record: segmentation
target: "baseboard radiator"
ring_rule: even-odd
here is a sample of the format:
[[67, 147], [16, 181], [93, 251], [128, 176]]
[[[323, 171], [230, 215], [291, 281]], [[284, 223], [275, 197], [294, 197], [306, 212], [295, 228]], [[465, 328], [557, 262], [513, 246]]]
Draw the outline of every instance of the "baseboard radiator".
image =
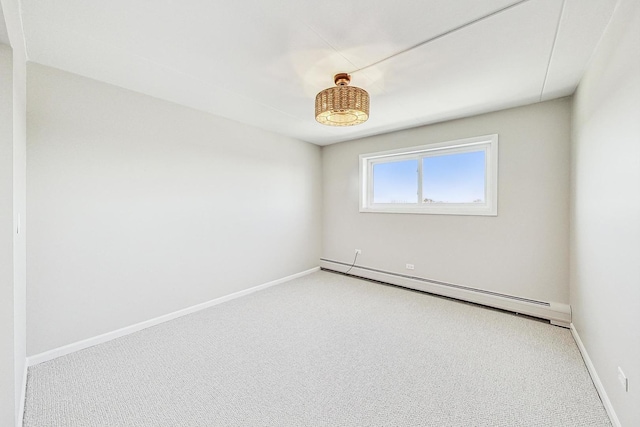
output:
[[[353, 276], [420, 291], [496, 308], [548, 320], [554, 325], [569, 328], [571, 321], [571, 311], [569, 305], [561, 303], [539, 301], [460, 285], [392, 272], [354, 264], [348, 274]], [[320, 267], [324, 270], [340, 273], [344, 273], [350, 268], [352, 264], [328, 259], [320, 258]]]

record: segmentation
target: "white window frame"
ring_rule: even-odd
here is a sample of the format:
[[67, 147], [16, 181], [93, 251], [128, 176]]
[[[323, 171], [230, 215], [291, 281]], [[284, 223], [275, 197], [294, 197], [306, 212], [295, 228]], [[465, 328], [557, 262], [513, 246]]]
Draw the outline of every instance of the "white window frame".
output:
[[[489, 135], [462, 139], [420, 146], [360, 155], [360, 212], [427, 214], [497, 216], [498, 180], [498, 134]], [[422, 191], [422, 176], [423, 158], [433, 156], [470, 152], [485, 151], [485, 196], [484, 203], [425, 203]], [[417, 203], [393, 203], [389, 204], [373, 203], [373, 166], [382, 163], [414, 159], [418, 161], [417, 178], [418, 182]]]

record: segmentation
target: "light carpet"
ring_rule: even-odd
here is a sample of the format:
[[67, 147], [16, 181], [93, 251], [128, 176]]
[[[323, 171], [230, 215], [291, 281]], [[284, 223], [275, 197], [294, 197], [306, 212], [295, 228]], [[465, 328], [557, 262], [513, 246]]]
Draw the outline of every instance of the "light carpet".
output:
[[489, 309], [326, 272], [318, 272], [112, 341], [29, 368], [25, 427], [73, 426], [429, 426], [611, 426], [604, 409], [569, 331], [549, 324]]

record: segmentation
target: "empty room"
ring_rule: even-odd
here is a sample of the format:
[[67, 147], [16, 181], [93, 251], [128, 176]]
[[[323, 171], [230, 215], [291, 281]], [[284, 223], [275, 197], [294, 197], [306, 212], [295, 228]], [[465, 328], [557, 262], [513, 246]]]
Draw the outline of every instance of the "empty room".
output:
[[375, 426], [640, 426], [640, 0], [291, 1], [169, 0], [0, 0], [0, 427], [301, 426], [336, 427]]

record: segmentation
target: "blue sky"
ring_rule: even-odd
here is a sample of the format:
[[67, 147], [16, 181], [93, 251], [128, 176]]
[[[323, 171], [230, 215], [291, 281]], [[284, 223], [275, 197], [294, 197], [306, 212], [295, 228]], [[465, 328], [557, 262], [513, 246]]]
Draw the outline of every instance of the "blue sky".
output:
[[[479, 200], [484, 201], [484, 189], [485, 155], [484, 151], [471, 152], [427, 157], [423, 159], [423, 197], [431, 199], [437, 202], [452, 203], [469, 203]], [[417, 178], [418, 160], [404, 160], [406, 161], [391, 162], [374, 165], [374, 203], [418, 203], [417, 191], [418, 189]]]

